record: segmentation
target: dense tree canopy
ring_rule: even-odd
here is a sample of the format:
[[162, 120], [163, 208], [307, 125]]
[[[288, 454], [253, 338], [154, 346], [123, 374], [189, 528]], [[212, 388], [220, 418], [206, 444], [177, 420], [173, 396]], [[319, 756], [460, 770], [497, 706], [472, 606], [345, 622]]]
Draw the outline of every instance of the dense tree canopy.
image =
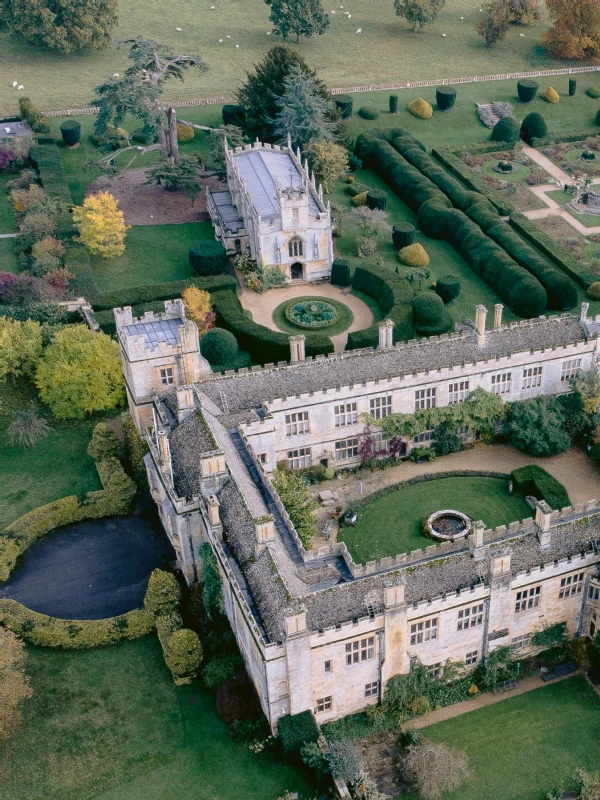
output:
[[88, 49], [101, 49], [108, 46], [118, 21], [118, 0], [0, 0], [0, 25], [16, 36], [31, 44], [67, 53]]
[[397, 16], [403, 17], [413, 26], [413, 30], [417, 31], [426, 25], [434, 22], [445, 5], [445, 0], [394, 0], [394, 6]]
[[319, 35], [323, 34], [330, 23], [329, 17], [324, 10], [320, 0], [266, 0], [267, 5], [271, 7], [270, 19], [274, 26], [274, 32], [282, 36], [285, 41], [290, 34], [296, 35], [296, 43], [299, 43], [300, 35], [309, 38], [316, 34]]
[[565, 451], [571, 446], [571, 439], [565, 428], [565, 416], [559, 398], [544, 396], [522, 402], [514, 403], [511, 407], [508, 422], [508, 431], [510, 442], [516, 447], [531, 455], [544, 457], [556, 455]]
[[542, 37], [542, 42], [552, 55], [559, 58], [580, 60], [600, 56], [600, 3], [596, 0], [546, 0], [547, 10], [554, 24]]
[[6, 317], [0, 317], [0, 381], [4, 381], [8, 375], [13, 378], [25, 375], [31, 375], [35, 370], [42, 352], [42, 333], [39, 323], [31, 321], [21, 322], [12, 320]]
[[333, 140], [336, 124], [328, 119], [333, 109], [333, 101], [323, 98], [318, 82], [309, 74], [304, 73], [298, 63], [292, 65], [290, 70], [283, 82], [283, 95], [274, 99], [278, 110], [273, 123], [274, 132], [280, 144], [285, 144], [289, 138], [294, 149], [299, 147], [303, 149], [311, 140]]
[[106, 258], [121, 256], [125, 250], [125, 235], [128, 228], [124, 221], [124, 216], [114, 196], [107, 192], [100, 192], [85, 198], [83, 205], [74, 207], [73, 212], [73, 221], [79, 232], [79, 236], [74, 240], [82, 242], [91, 253], [100, 255]]

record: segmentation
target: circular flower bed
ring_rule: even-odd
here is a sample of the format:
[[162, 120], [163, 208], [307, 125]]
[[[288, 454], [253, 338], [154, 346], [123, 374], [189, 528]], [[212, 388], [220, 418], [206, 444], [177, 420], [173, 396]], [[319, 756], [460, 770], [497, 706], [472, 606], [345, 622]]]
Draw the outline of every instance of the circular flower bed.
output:
[[505, 160], [500, 160], [494, 167], [494, 171], [505, 174], [509, 174], [516, 171], [517, 167], [509, 161]]
[[465, 538], [471, 531], [472, 521], [467, 515], [455, 510], [442, 510], [432, 513], [423, 523], [424, 531], [427, 535], [436, 540], [441, 541], [452, 541], [458, 538]]
[[338, 320], [339, 312], [337, 308], [331, 303], [324, 300], [312, 299], [293, 301], [285, 308], [285, 316], [287, 320], [298, 327], [313, 330], [324, 328], [333, 324]]
[[581, 159], [587, 161], [591, 161], [596, 160], [596, 155], [594, 151], [588, 150], [584, 150], [581, 154]]

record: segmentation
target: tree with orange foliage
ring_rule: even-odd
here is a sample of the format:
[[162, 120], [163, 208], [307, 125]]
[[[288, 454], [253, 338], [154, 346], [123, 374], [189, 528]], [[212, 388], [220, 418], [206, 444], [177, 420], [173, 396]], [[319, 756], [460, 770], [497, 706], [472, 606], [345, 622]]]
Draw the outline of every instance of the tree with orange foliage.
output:
[[192, 285], [183, 290], [182, 296], [187, 318], [191, 320], [197, 324], [200, 337], [213, 327], [215, 316], [212, 307], [210, 294]]
[[550, 16], [554, 21], [554, 25], [542, 36], [542, 42], [545, 48], [556, 58], [581, 60], [600, 56], [600, 3], [596, 0], [547, 0], [546, 5]]

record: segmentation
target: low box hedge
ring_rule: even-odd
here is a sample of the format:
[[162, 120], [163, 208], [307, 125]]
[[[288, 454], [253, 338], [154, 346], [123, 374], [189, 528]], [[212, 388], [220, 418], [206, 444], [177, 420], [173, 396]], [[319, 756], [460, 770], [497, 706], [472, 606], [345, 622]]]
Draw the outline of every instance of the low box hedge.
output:
[[564, 486], [544, 469], [536, 465], [529, 465], [512, 471], [510, 477], [513, 483], [513, 491], [519, 495], [528, 496], [534, 496], [539, 500], [545, 500], [552, 509], [559, 510], [572, 504]]
[[298, 754], [303, 744], [307, 742], [318, 742], [320, 733], [318, 725], [312, 712], [308, 710], [292, 715], [289, 714], [279, 718], [277, 725], [277, 731], [283, 753], [287, 755]]
[[131, 306], [154, 301], [171, 299], [180, 295], [185, 288], [193, 285], [210, 293], [226, 290], [235, 292], [238, 285], [236, 279], [230, 275], [216, 275], [199, 278], [195, 278], [148, 285], [123, 289], [110, 292], [102, 293], [93, 307], [98, 310], [111, 310], [116, 307]]
[[38, 139], [39, 144], [31, 148], [30, 157], [37, 168], [44, 189], [49, 196], [63, 200], [72, 205], [72, 198], [62, 168], [59, 149], [53, 139]]
[[224, 274], [227, 270], [229, 262], [224, 246], [221, 242], [214, 240], [201, 240], [191, 245], [189, 249], [189, 261], [190, 267], [196, 271], [202, 277]]
[[11, 630], [24, 640], [37, 646], [65, 649], [87, 649], [142, 637], [152, 631], [155, 625], [154, 614], [143, 609], [136, 609], [116, 617], [93, 620], [70, 620], [54, 618], [31, 610], [11, 599], [0, 599], [0, 624]]

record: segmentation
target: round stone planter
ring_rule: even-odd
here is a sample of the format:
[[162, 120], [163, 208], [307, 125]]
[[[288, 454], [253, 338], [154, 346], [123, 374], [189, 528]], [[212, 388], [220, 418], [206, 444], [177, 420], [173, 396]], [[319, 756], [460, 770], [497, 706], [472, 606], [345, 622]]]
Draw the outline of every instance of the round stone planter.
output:
[[466, 537], [472, 531], [472, 520], [466, 515], [459, 511], [446, 509], [435, 512], [428, 517], [424, 524], [425, 531], [428, 536], [437, 541], [453, 541], [457, 539]]

